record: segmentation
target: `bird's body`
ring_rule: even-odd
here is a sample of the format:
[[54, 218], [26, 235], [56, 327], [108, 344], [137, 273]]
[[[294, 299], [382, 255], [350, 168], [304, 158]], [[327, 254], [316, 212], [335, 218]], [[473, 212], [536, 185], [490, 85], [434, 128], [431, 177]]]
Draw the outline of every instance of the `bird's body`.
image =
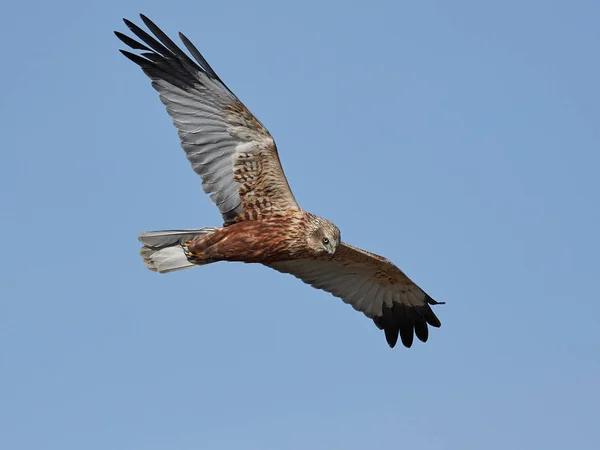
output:
[[304, 211], [296, 202], [284, 174], [273, 138], [268, 131], [225, 85], [191, 42], [180, 33], [180, 37], [195, 61], [190, 58], [150, 20], [140, 16], [157, 39], [125, 19], [126, 25], [144, 44], [118, 32], [117, 36], [131, 48], [143, 51], [139, 55], [122, 50], [124, 55], [140, 66], [151, 79], [178, 130], [181, 144], [194, 170], [203, 180], [202, 186], [219, 209], [223, 218], [223, 226], [186, 230], [176, 230], [142, 233], [139, 238], [143, 245], [141, 254], [148, 268], [163, 273], [221, 261], [232, 261], [261, 264], [281, 272], [291, 274], [314, 287], [330, 292], [369, 317], [384, 331], [389, 345], [393, 348], [400, 334], [404, 346], [411, 347], [415, 333], [422, 342], [428, 339], [428, 324], [437, 328], [441, 324], [429, 306], [437, 303], [415, 284], [389, 260], [342, 242], [340, 231], [332, 222]]
[[310, 214], [296, 209], [290, 211], [283, 215], [261, 220], [239, 222], [226, 227], [216, 229], [214, 233], [193, 239], [186, 244], [190, 259], [199, 263], [225, 261], [268, 264], [292, 259], [318, 257], [322, 252], [313, 250], [308, 244], [309, 237], [307, 231], [311, 228], [306, 224], [316, 219]]

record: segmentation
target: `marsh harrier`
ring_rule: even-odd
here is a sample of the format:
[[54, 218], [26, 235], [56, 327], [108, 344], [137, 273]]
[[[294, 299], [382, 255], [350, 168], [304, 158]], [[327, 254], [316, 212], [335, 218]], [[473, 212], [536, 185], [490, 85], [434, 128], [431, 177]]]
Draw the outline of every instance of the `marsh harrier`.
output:
[[414, 334], [424, 343], [428, 338], [428, 326], [440, 327], [440, 322], [429, 305], [438, 304], [389, 260], [342, 242], [339, 228], [331, 222], [302, 210], [294, 198], [283, 171], [275, 143], [270, 133], [221, 80], [197, 49], [182, 33], [178, 34], [193, 60], [150, 20], [141, 14], [142, 20], [154, 37], [128, 20], [123, 21], [139, 41], [115, 31], [118, 38], [137, 53], [121, 50], [124, 55], [139, 66], [150, 79], [178, 131], [181, 144], [194, 171], [201, 177], [203, 189], [217, 206], [223, 218], [223, 227], [147, 232], [140, 235], [142, 259], [150, 270], [165, 273], [220, 261], [235, 261], [261, 264], [281, 272], [291, 274], [314, 287], [329, 292], [373, 320], [376, 326], [384, 331], [388, 344], [394, 348], [399, 336], [406, 347], [412, 346]]

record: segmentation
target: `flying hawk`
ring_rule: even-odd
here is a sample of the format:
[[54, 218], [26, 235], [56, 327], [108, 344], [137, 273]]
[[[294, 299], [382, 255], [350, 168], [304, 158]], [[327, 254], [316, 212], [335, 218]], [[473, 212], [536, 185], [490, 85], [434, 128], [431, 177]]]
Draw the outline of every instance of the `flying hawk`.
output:
[[202, 187], [219, 209], [224, 221], [223, 227], [148, 232], [138, 235], [142, 244], [141, 255], [149, 270], [165, 273], [220, 261], [234, 261], [262, 264], [281, 272], [291, 274], [314, 287], [329, 292], [373, 320], [376, 326], [383, 331], [390, 347], [394, 347], [399, 335], [405, 347], [412, 346], [414, 334], [424, 343], [428, 338], [428, 325], [439, 328], [441, 324], [429, 305], [439, 305], [389, 260], [342, 242], [340, 231], [332, 222], [302, 210], [294, 198], [282, 168], [275, 143], [270, 133], [222, 81], [197, 49], [182, 33], [178, 34], [194, 61], [147, 17], [141, 14], [141, 19], [155, 37], [126, 19], [125, 23], [139, 41], [118, 32], [116, 36], [125, 44], [140, 54], [120, 50], [124, 55], [139, 66], [149, 78], [177, 128], [181, 144], [193, 169], [202, 178]]

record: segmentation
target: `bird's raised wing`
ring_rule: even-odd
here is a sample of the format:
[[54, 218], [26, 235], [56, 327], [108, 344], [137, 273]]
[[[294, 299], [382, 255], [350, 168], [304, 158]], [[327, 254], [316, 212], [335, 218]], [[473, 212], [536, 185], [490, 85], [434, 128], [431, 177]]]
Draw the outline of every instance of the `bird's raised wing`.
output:
[[403, 344], [407, 347], [412, 346], [414, 333], [424, 343], [428, 338], [428, 324], [439, 328], [441, 324], [429, 305], [442, 304], [435, 301], [407, 277], [401, 270], [388, 260], [382, 257], [351, 246], [342, 242], [333, 259], [329, 260], [326, 255], [321, 259], [306, 259], [278, 262], [267, 265], [272, 268], [281, 272], [291, 274], [314, 287], [329, 292], [373, 320], [378, 328], [384, 330], [387, 342], [391, 347], [395, 347], [399, 334]]
[[140, 55], [121, 50], [124, 55], [141, 67], [151, 80], [179, 132], [181, 144], [194, 170], [202, 179], [203, 188], [220, 210], [226, 225], [245, 220], [264, 219], [298, 207], [283, 172], [273, 138], [267, 130], [225, 85], [191, 42], [180, 33], [180, 38], [195, 61], [184, 52], [149, 19], [141, 15], [142, 20], [154, 35], [156, 39], [128, 20], [124, 19], [125, 24], [144, 44], [121, 33], [115, 32], [118, 38], [132, 49], [141, 51]]

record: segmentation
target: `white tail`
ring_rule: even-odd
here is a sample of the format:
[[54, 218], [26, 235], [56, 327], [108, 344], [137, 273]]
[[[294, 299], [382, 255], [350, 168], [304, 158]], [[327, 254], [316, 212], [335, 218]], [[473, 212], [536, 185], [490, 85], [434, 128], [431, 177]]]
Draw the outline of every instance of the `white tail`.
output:
[[167, 273], [192, 267], [198, 265], [189, 261], [184, 251], [183, 244], [191, 239], [195, 237], [213, 233], [217, 229], [214, 227], [205, 227], [200, 229], [180, 230], [170, 230], [149, 232], [143, 233], [138, 236], [139, 241], [144, 245], [140, 251], [140, 253], [146, 265], [150, 270], [162, 273]]

